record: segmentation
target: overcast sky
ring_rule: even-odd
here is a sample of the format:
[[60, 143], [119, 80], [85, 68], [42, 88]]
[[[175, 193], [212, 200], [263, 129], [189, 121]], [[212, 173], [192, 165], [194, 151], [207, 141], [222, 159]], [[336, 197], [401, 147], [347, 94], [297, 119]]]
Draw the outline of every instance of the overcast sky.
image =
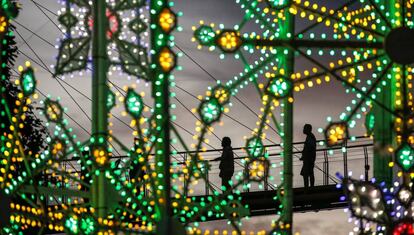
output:
[[[190, 145], [192, 135], [195, 131], [195, 124], [196, 118], [187, 109], [197, 108], [200, 102], [187, 93], [203, 96], [208, 86], [212, 86], [216, 83], [212, 77], [225, 82], [242, 72], [243, 66], [241, 62], [230, 56], [223, 60], [219, 60], [219, 52], [211, 52], [205, 49], [197, 50], [197, 44], [191, 41], [192, 33], [191, 26], [197, 26], [199, 21], [203, 20], [208, 23], [221, 23], [230, 28], [241, 21], [243, 14], [239, 5], [232, 0], [177, 0], [174, 10], [183, 12], [183, 17], [179, 18], [179, 24], [183, 27], [183, 31], [176, 34], [176, 52], [184, 51], [188, 56], [184, 55], [179, 58], [179, 63], [184, 69], [175, 73], [178, 87], [185, 89], [188, 93], [176, 88], [172, 89], [177, 93], [178, 100], [173, 100], [178, 107], [173, 111], [177, 116], [176, 124], [187, 129], [177, 128], [186, 142]], [[58, 52], [55, 46], [62, 33], [57, 27], [57, 18], [55, 14], [60, 7], [56, 0], [43, 0], [38, 2], [48, 9], [39, 8], [29, 0], [21, 0], [22, 10], [16, 21], [18, 46], [21, 51], [17, 64], [22, 64], [29, 56], [36, 69], [36, 75], [39, 82], [38, 87], [40, 91], [53, 97], [61, 97], [63, 106], [68, 107], [67, 114], [80, 125], [69, 120], [80, 140], [85, 140], [88, 135], [79, 125], [90, 132], [91, 103], [87, 97], [91, 97], [91, 84], [90, 73], [67, 75], [64, 81], [59, 83], [49, 72], [42, 67], [44, 63], [50, 71], [54, 71], [50, 66], [55, 64], [55, 59]], [[331, 82], [295, 94], [294, 117], [294, 141], [301, 141], [305, 139], [301, 132], [304, 124], [309, 123], [313, 125], [317, 138], [323, 138], [316, 130], [327, 126], [326, 117], [330, 116], [337, 117], [350, 102], [350, 96], [345, 94], [343, 86], [335, 82]], [[222, 126], [215, 126], [215, 132], [218, 137], [210, 136], [210, 144], [216, 148], [220, 148], [219, 137], [228, 136], [233, 140], [233, 147], [244, 146], [244, 136], [250, 136], [250, 130], [246, 126], [252, 129], [256, 127], [257, 116], [252, 112], [260, 113], [260, 100], [258, 95], [252, 87], [248, 87], [238, 93], [238, 98], [246, 104], [252, 110], [249, 110], [238, 101], [233, 99], [229, 115], [239, 121], [242, 125], [224, 116]], [[347, 234], [349, 227], [346, 221], [346, 214], [341, 211], [336, 211], [313, 214], [301, 214], [295, 215], [296, 222], [295, 229], [303, 234], [322, 234], [321, 231], [334, 231], [338, 234]], [[152, 106], [149, 85], [142, 81], [115, 73], [110, 78], [113, 83], [120, 87], [136, 85], [136, 90], [146, 92], [145, 100], [147, 104]], [[113, 124], [112, 129], [119, 139], [127, 144], [132, 143], [131, 129], [118, 120], [112, 118]], [[112, 112], [127, 124], [131, 120], [127, 117], [122, 117], [123, 106], [118, 100], [118, 106]], [[295, 70], [300, 71], [311, 66], [299, 58]], [[280, 143], [280, 138], [270, 130], [267, 137], [276, 143]], [[317, 1], [334, 7], [345, 1]], [[354, 133], [357, 135], [363, 132], [360, 124]], [[252, 227], [259, 224], [258, 219], [253, 219]], [[254, 30], [256, 26], [252, 24], [246, 28]], [[182, 150], [182, 146], [176, 145], [177, 150]], [[252, 61], [257, 57], [251, 56], [248, 60]], [[297, 28], [305, 27], [298, 23]], [[30, 43], [31, 49], [25, 43]], [[268, 221], [267, 218], [260, 221]], [[298, 184], [300, 179], [296, 179]], [[44, 11], [45, 15], [40, 10]]]

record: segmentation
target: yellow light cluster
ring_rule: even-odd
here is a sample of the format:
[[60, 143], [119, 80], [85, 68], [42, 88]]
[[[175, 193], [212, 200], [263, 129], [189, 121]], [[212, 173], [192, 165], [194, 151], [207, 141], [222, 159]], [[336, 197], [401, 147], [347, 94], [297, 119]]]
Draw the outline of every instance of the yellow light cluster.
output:
[[108, 154], [106, 150], [104, 149], [96, 148], [98, 149], [94, 149], [93, 154], [94, 157], [97, 164], [98, 163], [100, 165], [105, 165], [107, 162], [108, 158]]
[[42, 225], [42, 223], [41, 222], [34, 219], [31, 219], [26, 217], [22, 215], [11, 215], [10, 218], [11, 221], [13, 221], [13, 223], [17, 223], [20, 224], [22, 229], [24, 230], [28, 228], [28, 226], [35, 227], [41, 227]]
[[6, 32], [5, 31], [7, 27], [7, 23], [8, 24], [7, 20], [5, 16], [0, 16], [0, 33]]
[[164, 72], [168, 72], [172, 70], [175, 65], [175, 57], [174, 55], [169, 48], [163, 48], [160, 54], [159, 59], [159, 64], [160, 64], [162, 69]]
[[23, 205], [12, 203], [11, 202], [10, 207], [11, 209], [24, 212], [31, 213], [34, 215], [42, 215], [43, 213], [44, 212], [40, 209], [38, 209]]
[[229, 51], [232, 51], [236, 49], [241, 45], [242, 41], [240, 37], [237, 33], [233, 31], [228, 31], [230, 32], [226, 32], [222, 33], [218, 39], [218, 45], [222, 48]]
[[341, 124], [339, 124], [332, 126], [328, 131], [328, 137], [327, 142], [328, 140], [328, 145], [335, 145], [346, 139], [346, 126]]
[[161, 27], [165, 32], [169, 32], [175, 27], [176, 23], [176, 17], [171, 11], [169, 8], [164, 8], [160, 14], [159, 19], [159, 24]]

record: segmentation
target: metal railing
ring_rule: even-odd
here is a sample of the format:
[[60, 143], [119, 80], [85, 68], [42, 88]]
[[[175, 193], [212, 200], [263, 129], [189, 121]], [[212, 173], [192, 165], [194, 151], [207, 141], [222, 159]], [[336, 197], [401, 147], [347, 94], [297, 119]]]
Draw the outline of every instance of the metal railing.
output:
[[[372, 139], [364, 137], [358, 137], [353, 140], [348, 140], [344, 145], [331, 148], [319, 144], [316, 151], [317, 155], [315, 165], [315, 185], [330, 185], [338, 183], [334, 173], [339, 172], [346, 176], [348, 173], [348, 169], [352, 169], [355, 175], [362, 174], [367, 181], [371, 170], [373, 146]], [[197, 185], [193, 185], [185, 180], [181, 183], [184, 189], [188, 186], [191, 190], [189, 196], [198, 195], [208, 195], [215, 191], [220, 192], [221, 180], [219, 176], [219, 161], [211, 161], [221, 155], [222, 149], [216, 150], [208, 150], [201, 153], [204, 157], [202, 172], [205, 177], [205, 182], [199, 180]], [[265, 178], [262, 182], [247, 182], [236, 189], [243, 192], [254, 191], [262, 191], [275, 190], [282, 181], [281, 178], [283, 160], [281, 156], [283, 149], [280, 145], [265, 145], [266, 152], [270, 166]], [[304, 142], [296, 142], [292, 144], [295, 151], [293, 153], [294, 158], [293, 165], [294, 180], [293, 187], [303, 187], [302, 178], [299, 174], [303, 163], [299, 160]], [[246, 165], [246, 153], [244, 148], [233, 148], [235, 155], [235, 173], [233, 177], [233, 182], [238, 176], [241, 179], [248, 174], [248, 169]], [[178, 152], [173, 156], [177, 159], [183, 159], [175, 164], [174, 164], [178, 171], [182, 170], [183, 165], [189, 160], [189, 156], [197, 153], [193, 151], [189, 152]], [[62, 161], [61, 165], [62, 169], [71, 169], [72, 173], [76, 173], [80, 176], [80, 169], [81, 165], [77, 162], [78, 158], [75, 158], [70, 161]], [[126, 156], [115, 156], [112, 160], [127, 158]], [[186, 197], [188, 192], [182, 192]], [[324, 141], [318, 140], [318, 144]]]
[[[359, 137], [354, 140], [345, 142], [343, 146], [327, 147], [319, 144], [316, 151], [317, 155], [315, 165], [315, 185], [330, 185], [338, 183], [335, 173], [339, 172], [347, 177], [350, 168], [355, 175], [363, 175], [364, 180], [369, 178], [372, 161], [373, 149], [373, 144], [371, 138]], [[282, 149], [280, 145], [267, 145], [266, 149], [270, 166], [269, 171], [263, 182], [257, 183], [248, 183], [248, 186], [241, 186], [236, 189], [244, 192], [253, 191], [266, 191], [276, 189], [281, 182], [281, 173], [283, 160], [281, 156]], [[219, 176], [218, 161], [211, 161], [221, 155], [221, 150], [209, 150], [202, 153], [204, 160], [202, 165], [207, 166], [202, 169], [206, 179], [206, 182], [191, 187], [194, 195], [208, 195], [212, 193], [211, 190], [220, 191], [221, 180]], [[294, 174], [294, 187], [303, 187], [302, 178], [299, 173], [303, 163], [299, 159], [301, 156], [301, 150], [297, 150], [303, 148], [303, 142], [295, 142], [294, 147], [295, 151], [293, 152], [294, 158], [293, 164]], [[239, 157], [235, 157], [235, 173], [233, 177], [233, 181], [238, 177], [242, 177], [247, 174], [246, 170], [248, 170], [245, 164], [246, 154], [244, 148], [234, 148], [233, 150]], [[176, 154], [182, 156], [184, 161], [177, 164], [177, 166], [184, 164], [188, 157], [188, 153], [178, 153]], [[184, 182], [185, 186], [190, 182]]]

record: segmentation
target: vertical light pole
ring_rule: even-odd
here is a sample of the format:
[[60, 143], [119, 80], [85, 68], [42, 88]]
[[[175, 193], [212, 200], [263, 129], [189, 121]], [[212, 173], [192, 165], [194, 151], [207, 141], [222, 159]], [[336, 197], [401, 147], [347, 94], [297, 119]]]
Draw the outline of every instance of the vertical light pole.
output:
[[[284, 195], [282, 200], [283, 210], [283, 222], [286, 230], [286, 234], [292, 234], [293, 209], [292, 211], [293, 203], [293, 156], [292, 152], [293, 148], [293, 93], [291, 89], [289, 96], [283, 100], [283, 145], [283, 173]], [[280, 23], [281, 31], [281, 39], [291, 39], [295, 36], [294, 15], [289, 12], [288, 7], [285, 10], [285, 20]], [[280, 57], [280, 66], [285, 69], [285, 74], [289, 80], [294, 69], [294, 52], [292, 48], [283, 48], [283, 56]]]
[[[107, 146], [108, 129], [107, 128], [108, 123], [107, 118], [108, 112], [106, 104], [108, 91], [107, 82], [107, 74], [109, 63], [107, 53], [107, 39], [106, 34], [108, 26], [108, 21], [106, 17], [106, 1], [100, 0], [94, 0], [92, 10], [93, 24], [92, 41], [92, 61], [93, 65], [92, 78], [92, 136], [91, 140], [92, 144], [92, 156], [96, 159], [100, 156], [107, 160], [108, 153]], [[105, 177], [105, 173], [95, 164], [93, 177], [92, 194], [92, 205], [96, 210], [98, 217], [106, 217], [107, 209], [107, 187]], [[98, 154], [105, 154], [103, 156]]]
[[[393, 171], [391, 167], [389, 167], [389, 162], [392, 161], [392, 153], [388, 151], [388, 147], [393, 147], [395, 150], [395, 135], [393, 129], [393, 125], [394, 119], [393, 115], [384, 109], [378, 106], [374, 102], [373, 109], [375, 118], [374, 139], [374, 177], [379, 182], [384, 182], [389, 186], [391, 186], [393, 179]], [[396, 83], [396, 77], [398, 73], [394, 71], [395, 65], [391, 69], [391, 79], [387, 81], [387, 85], [383, 88], [384, 92], [381, 92], [378, 96], [379, 101], [391, 110], [395, 110], [395, 95], [397, 90]], [[397, 11], [395, 4], [399, 1], [395, 0], [383, 0], [379, 2], [390, 12], [389, 22], [390, 20], [393, 27], [397, 27], [395, 21], [398, 20], [403, 19], [395, 14]]]
[[171, 189], [170, 164], [170, 156], [171, 152], [170, 147], [170, 95], [169, 86], [170, 72], [174, 69], [175, 65], [176, 55], [171, 51], [170, 44], [171, 39], [170, 32], [176, 27], [176, 17], [169, 7], [169, 0], [152, 0], [150, 4], [151, 54], [151, 64], [150, 71], [152, 83], [152, 96], [155, 102], [154, 109], [155, 124], [156, 128], [154, 135], [155, 147], [155, 169], [156, 173], [154, 177], [155, 187], [154, 195], [156, 200], [156, 206], [157, 234], [163, 235], [180, 234], [176, 230], [172, 228], [172, 214], [170, 194]]

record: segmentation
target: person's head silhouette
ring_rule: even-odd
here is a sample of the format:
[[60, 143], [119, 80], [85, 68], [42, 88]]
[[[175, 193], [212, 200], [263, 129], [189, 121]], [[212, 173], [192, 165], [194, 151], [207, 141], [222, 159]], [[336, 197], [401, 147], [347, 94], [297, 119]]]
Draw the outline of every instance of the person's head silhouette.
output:
[[303, 133], [307, 135], [311, 133], [312, 131], [312, 125], [310, 124], [305, 124], [303, 129]]
[[231, 139], [228, 137], [223, 137], [221, 144], [223, 148], [226, 147], [231, 147]]

